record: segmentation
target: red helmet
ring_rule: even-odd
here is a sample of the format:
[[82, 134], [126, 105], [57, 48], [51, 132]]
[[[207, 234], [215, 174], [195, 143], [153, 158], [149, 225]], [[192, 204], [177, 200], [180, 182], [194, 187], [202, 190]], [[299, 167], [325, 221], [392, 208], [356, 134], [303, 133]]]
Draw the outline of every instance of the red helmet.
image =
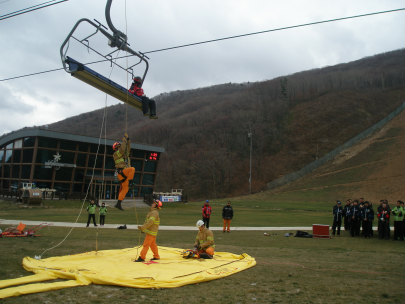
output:
[[162, 205], [162, 202], [159, 200], [155, 200], [154, 203], [156, 204], [156, 208], [159, 209], [161, 209]]
[[118, 150], [121, 145], [121, 143], [119, 142], [115, 142], [112, 147], [114, 151]]

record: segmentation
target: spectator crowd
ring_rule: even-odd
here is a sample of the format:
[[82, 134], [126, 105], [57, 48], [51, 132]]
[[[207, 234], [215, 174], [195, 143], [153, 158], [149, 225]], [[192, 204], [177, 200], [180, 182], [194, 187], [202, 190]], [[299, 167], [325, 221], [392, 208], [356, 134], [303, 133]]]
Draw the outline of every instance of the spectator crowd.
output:
[[390, 240], [391, 230], [390, 224], [394, 226], [394, 230], [393, 241], [403, 241], [405, 234], [405, 213], [404, 202], [400, 200], [397, 201], [395, 206], [391, 207], [386, 199], [381, 200], [376, 210], [373, 209], [372, 203], [361, 198], [353, 200], [348, 199], [344, 208], [339, 200], [333, 208], [333, 216], [332, 235], [340, 236], [341, 225], [343, 220], [344, 230], [349, 232], [351, 237], [359, 237], [361, 234], [363, 238], [368, 239], [374, 235], [373, 226], [374, 222], [377, 222], [378, 239]]

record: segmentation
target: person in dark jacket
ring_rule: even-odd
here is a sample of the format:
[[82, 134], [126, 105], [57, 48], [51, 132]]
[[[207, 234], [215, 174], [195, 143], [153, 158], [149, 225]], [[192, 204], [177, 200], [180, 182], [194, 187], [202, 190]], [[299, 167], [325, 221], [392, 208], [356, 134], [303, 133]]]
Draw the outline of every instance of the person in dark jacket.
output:
[[202, 208], [202, 215], [204, 224], [206, 228], [209, 228], [210, 214], [211, 216], [212, 210], [212, 209], [210, 205], [209, 204], [209, 200], [206, 200], [206, 201], [203, 207]]
[[361, 217], [360, 213], [360, 209], [358, 205], [359, 201], [357, 199], [353, 201], [353, 207], [350, 209], [351, 213], [351, 236], [354, 237], [359, 237], [360, 231]]
[[94, 226], [97, 226], [95, 217], [96, 207], [94, 200], [93, 199], [87, 207], [88, 215], [88, 219], [87, 226], [85, 227], [89, 227], [90, 221], [92, 218], [93, 220]]
[[155, 100], [149, 99], [144, 93], [143, 89], [141, 88], [142, 84], [142, 78], [138, 76], [134, 77], [133, 82], [129, 90], [128, 89], [129, 93], [130, 93], [139, 97], [142, 99], [142, 107], [143, 115], [145, 116], [149, 116], [150, 119], [157, 119], [156, 112], [156, 104]]
[[385, 202], [384, 202], [381, 207], [380, 211], [378, 213], [378, 225], [379, 239], [386, 238], [384, 239], [389, 240], [390, 236], [389, 222], [390, 218], [390, 211]]
[[343, 209], [340, 201], [337, 201], [337, 203], [333, 208], [333, 218], [332, 235], [335, 236], [336, 229], [337, 227], [337, 236], [339, 237], [340, 235], [341, 225], [343, 213]]
[[[404, 215], [402, 227], [403, 227], [402, 234], [404, 240], [405, 238], [405, 213]], [[405, 212], [405, 206], [403, 201], [401, 201], [401, 206]]]
[[350, 207], [351, 201], [351, 199], [348, 199], [344, 208], [343, 209], [343, 214], [342, 214], [344, 218], [344, 227], [345, 231], [351, 230], [349, 225], [350, 221], [350, 216], [347, 216], [347, 211]]
[[371, 235], [372, 227], [372, 222], [374, 219], [374, 211], [370, 205], [370, 202], [366, 201], [365, 204], [364, 208], [362, 208], [361, 213], [362, 222], [362, 226], [363, 238], [365, 238], [369, 239]]
[[223, 231], [225, 234], [226, 230], [226, 226], [227, 228], [227, 232], [230, 233], [230, 224], [233, 217], [233, 209], [230, 201], [228, 201], [226, 206], [224, 206], [222, 210], [223, 226]]

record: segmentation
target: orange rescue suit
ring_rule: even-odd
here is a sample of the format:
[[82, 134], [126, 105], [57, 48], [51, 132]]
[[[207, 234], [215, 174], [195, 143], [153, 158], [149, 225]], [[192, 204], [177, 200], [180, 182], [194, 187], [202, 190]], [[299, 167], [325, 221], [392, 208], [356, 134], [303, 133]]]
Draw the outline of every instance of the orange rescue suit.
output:
[[[118, 200], [123, 200], [125, 197], [129, 189], [128, 185], [129, 181], [133, 179], [135, 172], [135, 168], [131, 167], [130, 166], [129, 151], [130, 153], [130, 141], [125, 137], [123, 137], [121, 146], [119, 148], [113, 155], [115, 166], [118, 170], [118, 178], [121, 183], [121, 188], [119, 194]], [[127, 160], [127, 163], [124, 161]]]

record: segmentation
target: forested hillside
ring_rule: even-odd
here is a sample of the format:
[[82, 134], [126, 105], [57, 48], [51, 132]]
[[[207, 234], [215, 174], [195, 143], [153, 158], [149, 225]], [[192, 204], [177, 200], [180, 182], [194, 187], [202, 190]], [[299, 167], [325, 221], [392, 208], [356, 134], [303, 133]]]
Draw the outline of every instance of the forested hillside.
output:
[[[301, 72], [261, 82], [236, 84], [231, 83], [190, 90], [163, 93], [156, 97], [159, 120], [148, 120], [139, 111], [121, 104], [106, 108], [107, 124], [107, 137], [120, 139], [125, 130], [126, 107], [128, 111], [128, 131], [133, 141], [166, 147], [166, 152], [161, 157], [157, 189], [184, 188], [191, 198], [220, 197], [249, 193], [249, 165], [250, 139], [247, 134], [252, 132], [252, 192], [265, 190], [267, 183], [281, 176], [297, 170], [327, 153], [383, 118], [405, 101], [405, 49], [364, 58], [350, 63]], [[99, 137], [104, 109], [95, 110], [49, 125], [49, 129]]]

